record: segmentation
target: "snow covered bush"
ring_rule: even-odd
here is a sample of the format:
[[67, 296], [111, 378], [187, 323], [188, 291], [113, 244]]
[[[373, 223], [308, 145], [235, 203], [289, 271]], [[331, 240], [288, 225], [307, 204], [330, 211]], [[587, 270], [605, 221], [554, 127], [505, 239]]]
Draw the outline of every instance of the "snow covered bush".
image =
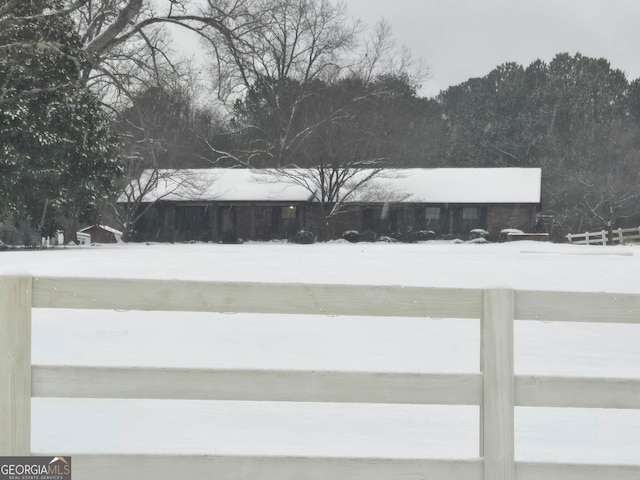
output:
[[369, 230], [363, 232], [359, 232], [355, 230], [347, 230], [342, 234], [341, 239], [345, 240], [351, 243], [366, 242], [376, 242], [378, 238], [377, 233]]
[[413, 239], [413, 233], [410, 227], [406, 229], [402, 229], [392, 235], [396, 240], [405, 243], [412, 243], [416, 240]]
[[380, 236], [378, 239], [379, 242], [392, 243], [394, 243], [398, 241], [394, 238], [389, 236]]
[[360, 235], [358, 231], [354, 230], [347, 230], [342, 234], [341, 238], [348, 241], [352, 243], [356, 243], [360, 241]]
[[468, 243], [475, 244], [486, 244], [491, 243], [486, 238], [482, 237], [475, 237], [477, 238], [470, 239]]
[[426, 230], [415, 230], [415, 231], [410, 228], [403, 230], [396, 233], [394, 236], [398, 241], [405, 243], [413, 243], [421, 241], [433, 240], [437, 236], [434, 232]]
[[427, 230], [421, 230], [413, 232], [413, 234], [415, 241], [423, 241], [432, 240], [436, 238], [436, 236], [435, 232]]
[[470, 240], [481, 239], [485, 239], [489, 236], [489, 232], [483, 229], [472, 229], [470, 233], [470, 237], [469, 235]]
[[315, 243], [315, 237], [314, 233], [306, 230], [299, 230], [293, 239], [293, 242], [297, 244], [311, 244]]

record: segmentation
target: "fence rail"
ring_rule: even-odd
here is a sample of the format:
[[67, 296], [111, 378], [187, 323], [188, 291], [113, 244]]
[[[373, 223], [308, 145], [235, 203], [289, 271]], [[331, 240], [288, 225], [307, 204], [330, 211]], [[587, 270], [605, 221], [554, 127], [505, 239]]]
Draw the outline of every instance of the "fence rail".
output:
[[611, 231], [611, 235], [605, 230], [597, 232], [587, 232], [580, 234], [571, 234], [565, 235], [569, 242], [569, 243], [591, 245], [623, 244], [640, 240], [640, 227], [636, 227], [632, 228], [624, 229], [619, 228]]
[[611, 241], [614, 243], [618, 243], [620, 244], [627, 243], [630, 241], [640, 240], [640, 227], [636, 227], [638, 228], [620, 229], [613, 230], [612, 235]]
[[[371, 480], [402, 478], [511, 480], [602, 478], [624, 480], [640, 478], [640, 466], [550, 464], [514, 461], [514, 406], [605, 408], [640, 408], [640, 380], [630, 379], [516, 376], [513, 371], [513, 320], [527, 320], [636, 323], [640, 321], [640, 295], [590, 293], [368, 286], [228, 283], [144, 280], [51, 278], [0, 276], [0, 384], [7, 387], [0, 390], [0, 455], [30, 455], [30, 398], [38, 397], [182, 399], [476, 405], [481, 406], [480, 457], [470, 460], [169, 455], [73, 455], [74, 480], [187, 478], [309, 480], [336, 478]], [[456, 318], [477, 318], [481, 320], [481, 372], [468, 374], [421, 374], [393, 373], [103, 367], [64, 367], [31, 365], [31, 308], [60, 308], [236, 312]]]
[[566, 238], [568, 239], [569, 243], [577, 244], [592, 245], [606, 245], [608, 240], [607, 232], [603, 230], [599, 232], [587, 232], [580, 234], [567, 234]]

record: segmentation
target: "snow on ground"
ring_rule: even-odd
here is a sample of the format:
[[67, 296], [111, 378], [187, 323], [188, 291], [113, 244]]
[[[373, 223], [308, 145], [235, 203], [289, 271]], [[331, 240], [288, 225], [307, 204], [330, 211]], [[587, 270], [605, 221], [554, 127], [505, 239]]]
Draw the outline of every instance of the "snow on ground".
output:
[[[335, 243], [304, 246], [279, 244], [211, 245], [113, 245], [46, 251], [0, 253], [0, 273], [19, 272], [50, 276], [206, 279], [210, 280], [471, 287], [507, 286], [530, 289], [640, 293], [640, 247], [593, 247], [522, 242], [506, 244], [476, 245], [430, 242], [415, 245]], [[33, 359], [35, 364], [170, 366], [378, 371], [478, 372], [479, 321], [467, 320], [343, 317], [120, 312], [102, 311], [34, 310]], [[478, 453], [478, 407], [310, 404], [259, 402], [226, 402], [33, 399], [33, 452], [188, 453], [470, 458]], [[516, 459], [640, 464], [640, 411], [518, 408], [516, 412]], [[516, 322], [516, 373], [640, 378], [640, 326]]]
[[477, 287], [504, 285], [520, 288], [631, 292], [640, 293], [640, 283], [637, 276], [640, 265], [640, 247], [593, 247], [526, 242], [480, 245], [433, 242], [409, 245], [405, 244], [367, 243], [352, 244], [338, 242], [325, 244], [303, 245], [250, 243], [242, 245], [197, 244], [191, 245], [110, 245], [50, 251], [20, 252], [4, 252], [0, 258], [0, 272], [10, 269], [29, 270], [35, 275], [97, 276], [139, 278], [180, 278], [231, 281], [373, 284]]

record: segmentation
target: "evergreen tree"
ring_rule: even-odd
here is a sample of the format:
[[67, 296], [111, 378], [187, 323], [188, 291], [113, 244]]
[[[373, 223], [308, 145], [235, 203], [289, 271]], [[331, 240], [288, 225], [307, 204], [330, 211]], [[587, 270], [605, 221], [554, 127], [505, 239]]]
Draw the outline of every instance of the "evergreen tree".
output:
[[457, 166], [504, 166], [541, 167], [543, 176], [543, 209], [552, 211], [567, 231], [582, 231], [586, 228], [611, 228], [624, 219], [640, 215], [638, 202], [640, 198], [639, 99], [637, 82], [629, 84], [623, 72], [611, 68], [609, 61], [564, 53], [557, 55], [548, 65], [538, 59], [525, 69], [516, 64], [506, 64], [496, 68], [485, 77], [471, 79], [442, 93], [439, 98], [451, 129], [450, 163]]
[[116, 148], [117, 140], [111, 130], [110, 121], [102, 106], [81, 81], [81, 73], [86, 61], [80, 40], [74, 32], [74, 25], [62, 2], [34, 0], [6, 2], [0, 9], [0, 146], [0, 215], [6, 218], [26, 220], [46, 234], [63, 225], [67, 226], [68, 240], [74, 239], [78, 220], [93, 221], [115, 188], [115, 180], [120, 172]]

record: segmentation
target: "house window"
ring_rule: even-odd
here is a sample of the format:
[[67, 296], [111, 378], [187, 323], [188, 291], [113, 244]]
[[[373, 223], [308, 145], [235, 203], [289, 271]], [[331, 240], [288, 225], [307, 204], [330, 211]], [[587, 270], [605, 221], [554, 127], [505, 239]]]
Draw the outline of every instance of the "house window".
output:
[[274, 207], [272, 211], [272, 236], [275, 238], [289, 238], [297, 232], [298, 228], [298, 209], [294, 206], [286, 206], [282, 207]]
[[462, 207], [462, 230], [465, 232], [475, 229], [479, 228], [483, 228], [482, 216], [481, 207]]
[[382, 209], [376, 208], [366, 208], [363, 213], [363, 231], [371, 231], [379, 233], [379, 226], [380, 220], [382, 213]]
[[363, 213], [363, 231], [372, 231], [381, 234], [389, 234], [395, 232], [397, 229], [397, 211], [386, 205], [383, 207], [375, 208], [377, 207], [366, 208]]
[[158, 234], [162, 226], [162, 221], [163, 213], [158, 205], [151, 207], [145, 211], [136, 223], [134, 228], [136, 233], [147, 234]]
[[283, 221], [295, 221], [297, 217], [297, 210], [295, 206], [289, 206], [287, 207], [282, 207], [281, 213], [281, 217]]
[[204, 229], [208, 228], [208, 217], [206, 208], [199, 206], [188, 206], [186, 207], [180, 207], [176, 209], [176, 230], [181, 233], [199, 233]]
[[432, 231], [436, 232], [441, 229], [441, 209], [438, 207], [426, 207], [424, 212], [425, 224], [425, 228]]

